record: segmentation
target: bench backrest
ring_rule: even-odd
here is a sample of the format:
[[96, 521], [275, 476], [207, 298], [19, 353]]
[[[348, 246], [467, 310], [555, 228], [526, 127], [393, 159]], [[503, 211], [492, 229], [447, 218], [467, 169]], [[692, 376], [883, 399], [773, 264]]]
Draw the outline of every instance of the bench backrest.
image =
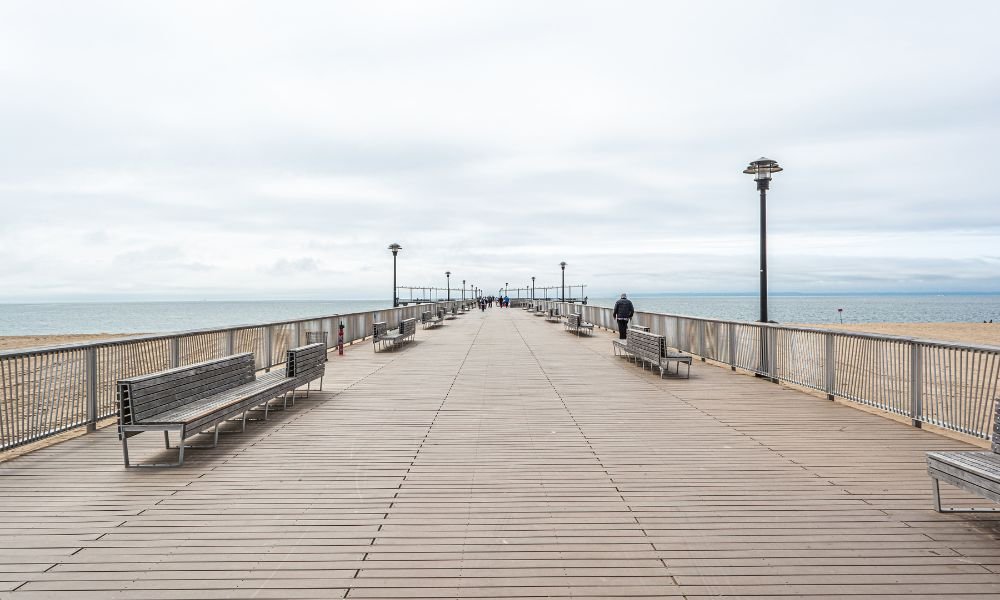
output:
[[650, 329], [648, 326], [636, 325], [631, 325], [630, 324], [629, 329], [633, 329], [637, 331], [645, 332], [649, 333]]
[[581, 320], [582, 315], [578, 313], [572, 313], [567, 317], [569, 326], [577, 328], [580, 326]]
[[416, 331], [416, 326], [417, 322], [415, 318], [409, 318], [411, 319], [406, 319], [400, 322], [399, 329], [400, 335], [405, 337], [406, 336], [414, 335]]
[[374, 322], [373, 325], [373, 341], [377, 342], [381, 340], [388, 330], [386, 322]]
[[195, 402], [208, 396], [255, 381], [255, 364], [253, 353], [245, 353], [142, 376], [117, 381], [120, 422], [126, 425], [140, 423], [148, 417]]
[[645, 332], [630, 328], [627, 332], [627, 345], [628, 351], [647, 360], [659, 362], [665, 351], [665, 338], [662, 336]]
[[430, 311], [425, 311], [421, 313], [421, 322], [426, 323], [430, 322], [432, 319], [432, 312]]
[[286, 361], [286, 377], [300, 377], [321, 371], [325, 371], [325, 363], [327, 359], [327, 348], [325, 343], [316, 343], [287, 350]]
[[1000, 398], [994, 399], [995, 411], [995, 420], [991, 446], [994, 453], [1000, 454], [1000, 436]]

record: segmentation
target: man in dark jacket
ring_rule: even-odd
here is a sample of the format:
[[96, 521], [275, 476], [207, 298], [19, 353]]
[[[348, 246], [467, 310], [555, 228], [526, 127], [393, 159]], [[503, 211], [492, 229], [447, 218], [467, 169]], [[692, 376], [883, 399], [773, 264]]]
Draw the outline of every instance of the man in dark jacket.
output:
[[630, 300], [626, 299], [626, 294], [622, 292], [621, 297], [616, 303], [613, 310], [613, 315], [617, 322], [619, 331], [620, 339], [626, 339], [626, 334], [629, 320], [634, 316], [634, 307]]

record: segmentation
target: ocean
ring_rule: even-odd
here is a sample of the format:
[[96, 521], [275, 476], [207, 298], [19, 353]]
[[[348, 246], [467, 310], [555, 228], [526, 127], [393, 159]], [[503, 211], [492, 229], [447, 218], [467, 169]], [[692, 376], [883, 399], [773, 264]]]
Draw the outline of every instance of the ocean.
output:
[[[383, 309], [389, 302], [376, 300], [338, 300], [334, 301], [235, 301], [0, 304], [0, 336], [92, 333], [155, 333], [259, 323]], [[1000, 323], [1000, 294], [937, 295], [933, 294], [887, 294], [883, 295], [780, 295], [769, 298], [769, 318], [780, 323], [839, 323], [842, 315], [844, 323], [875, 322], [980, 322], [991, 319]], [[632, 297], [634, 305], [640, 310], [728, 320], [753, 321], [758, 318], [759, 303], [757, 295], [663, 295]], [[591, 298], [590, 305], [612, 306], [617, 298]]]

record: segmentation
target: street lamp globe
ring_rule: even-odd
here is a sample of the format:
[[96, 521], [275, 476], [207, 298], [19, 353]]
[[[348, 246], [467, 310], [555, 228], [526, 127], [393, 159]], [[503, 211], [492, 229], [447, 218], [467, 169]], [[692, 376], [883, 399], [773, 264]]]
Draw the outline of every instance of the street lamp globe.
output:
[[772, 174], [783, 170], [775, 160], [762, 157], [754, 161], [751, 161], [743, 173], [753, 175], [759, 190], [764, 190], [768, 189]]

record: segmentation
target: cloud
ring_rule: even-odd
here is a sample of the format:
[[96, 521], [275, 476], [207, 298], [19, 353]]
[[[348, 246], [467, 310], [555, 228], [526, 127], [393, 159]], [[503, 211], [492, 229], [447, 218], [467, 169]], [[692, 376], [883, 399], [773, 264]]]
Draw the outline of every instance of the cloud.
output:
[[566, 259], [568, 281], [589, 283], [591, 291], [740, 291], [757, 289], [759, 199], [744, 164], [763, 154], [782, 162], [768, 196], [769, 270], [774, 291], [999, 290], [996, 262], [1000, 223], [993, 173], [1000, 130], [1000, 77], [991, 60], [1000, 50], [992, 25], [1000, 19], [1000, 4], [970, 1], [949, 12], [930, 2], [776, 3], [757, 13], [736, 2], [582, 2], [527, 4], [500, 2], [300, 2], [292, 9], [273, 3], [155, 5], [107, 2], [59, 5], [5, 3], [0, 10], [0, 194], [0, 247], [6, 266], [0, 301], [73, 299], [140, 289], [155, 297], [269, 298], [311, 294], [335, 298], [381, 297], [393, 273], [389, 242], [404, 245], [397, 264], [400, 283], [444, 287], [444, 271], [488, 290], [512, 280], [554, 285]]

